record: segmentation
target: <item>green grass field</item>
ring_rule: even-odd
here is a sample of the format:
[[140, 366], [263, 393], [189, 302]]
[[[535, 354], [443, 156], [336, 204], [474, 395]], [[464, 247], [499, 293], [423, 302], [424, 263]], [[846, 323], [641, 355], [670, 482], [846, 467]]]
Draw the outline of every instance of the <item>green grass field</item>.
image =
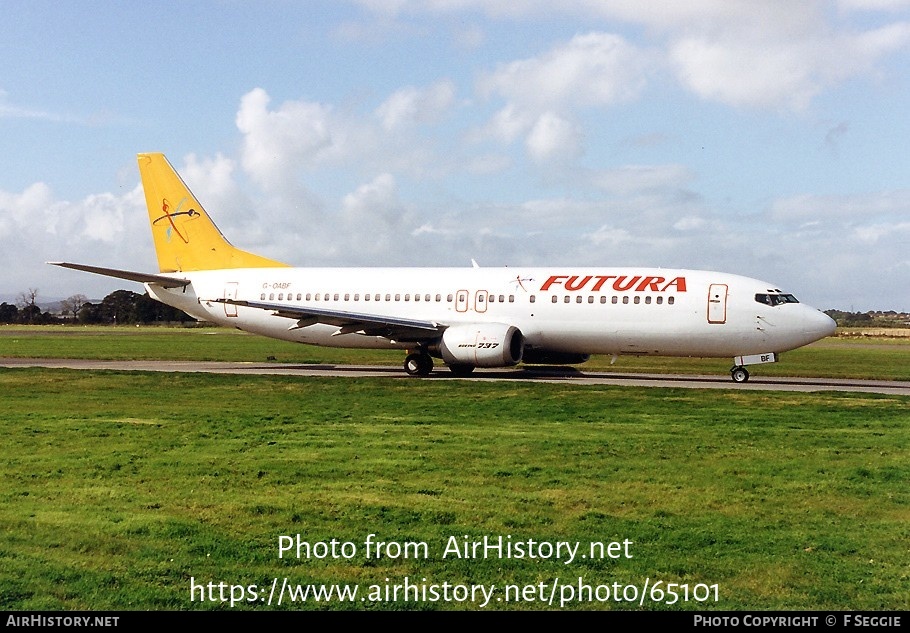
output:
[[[323, 364], [379, 364], [400, 366], [404, 358], [403, 351], [351, 350], [315, 347], [279, 341], [224, 328], [108, 327], [52, 327], [0, 326], [0, 357], [70, 358], [168, 360], [241, 361], [262, 362], [270, 358], [280, 362]], [[829, 338], [804, 348], [783, 354], [780, 363], [749, 367], [753, 375], [841, 378], [873, 378], [887, 380], [910, 380], [910, 337], [900, 338]], [[727, 374], [733, 359], [664, 358], [620, 357], [614, 365], [609, 357], [596, 356], [578, 367], [584, 371], [628, 373], [633, 372]]]
[[[259, 377], [22, 369], [0, 371], [0, 407], [4, 427], [0, 554], [0, 601], [6, 609], [229, 609], [232, 590], [236, 609], [301, 609], [908, 610], [910, 598], [910, 398], [866, 394], [711, 391], [491, 382]], [[89, 347], [110, 358], [148, 336], [135, 355], [190, 352], [195, 345], [230, 353], [264, 354], [297, 362], [313, 348], [258, 346], [262, 338], [194, 332], [91, 334]], [[451, 536], [459, 544], [488, 536], [519, 542], [579, 544], [576, 558], [460, 558], [443, 554]], [[275, 578], [295, 584], [350, 585], [360, 591], [354, 601], [330, 599], [267, 604]], [[299, 534], [302, 542], [349, 542], [356, 550], [350, 558], [278, 558], [279, 536]], [[369, 535], [388, 544], [427, 544], [408, 556], [366, 557], [365, 542]], [[406, 580], [429, 587], [451, 586], [451, 600], [390, 594]], [[910, 347], [857, 345], [876, 368]], [[632, 557], [590, 556], [591, 543], [625, 542]], [[0, 336], [1, 356], [30, 337]], [[454, 588], [474, 586], [492, 592], [462, 599]], [[600, 593], [579, 599], [579, 583]], [[789, 368], [804, 372], [795, 352]]]

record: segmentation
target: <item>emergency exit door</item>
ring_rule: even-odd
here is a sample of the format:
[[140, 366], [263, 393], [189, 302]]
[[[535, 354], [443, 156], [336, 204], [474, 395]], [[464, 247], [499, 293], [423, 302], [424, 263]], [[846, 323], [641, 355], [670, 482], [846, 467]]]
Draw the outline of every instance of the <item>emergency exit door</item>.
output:
[[[236, 300], [238, 291], [239, 282], [227, 282], [224, 289], [224, 300]], [[225, 316], [230, 317], [237, 317], [237, 304], [224, 303]]]

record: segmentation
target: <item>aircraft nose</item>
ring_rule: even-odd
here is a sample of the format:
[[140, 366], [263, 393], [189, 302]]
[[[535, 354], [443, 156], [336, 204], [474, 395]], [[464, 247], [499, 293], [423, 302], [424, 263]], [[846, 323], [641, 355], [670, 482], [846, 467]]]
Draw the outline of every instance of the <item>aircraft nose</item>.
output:
[[805, 332], [814, 337], [813, 340], [818, 340], [834, 334], [836, 329], [836, 322], [830, 317], [824, 313], [818, 310], [812, 309], [811, 313], [807, 315]]

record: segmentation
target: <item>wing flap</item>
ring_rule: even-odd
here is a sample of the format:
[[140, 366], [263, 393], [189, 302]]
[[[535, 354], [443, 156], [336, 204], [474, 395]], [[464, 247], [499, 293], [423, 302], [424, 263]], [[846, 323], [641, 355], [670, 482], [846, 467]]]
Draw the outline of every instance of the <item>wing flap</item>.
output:
[[239, 300], [224, 298], [217, 298], [209, 301], [272, 311], [275, 316], [298, 320], [293, 329], [320, 323], [340, 327], [337, 335], [355, 333], [371, 336], [379, 336], [401, 341], [413, 340], [417, 341], [431, 339], [440, 335], [447, 326], [431, 321], [330, 309], [310, 306], [295, 306], [265, 302]]

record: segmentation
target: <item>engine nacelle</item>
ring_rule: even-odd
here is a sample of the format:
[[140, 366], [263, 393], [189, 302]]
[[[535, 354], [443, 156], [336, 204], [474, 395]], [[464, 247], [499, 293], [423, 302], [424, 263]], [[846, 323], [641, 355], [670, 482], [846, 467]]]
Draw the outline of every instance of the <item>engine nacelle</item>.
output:
[[478, 367], [501, 367], [515, 365], [522, 360], [524, 345], [524, 338], [519, 329], [513, 326], [497, 323], [479, 323], [453, 326], [445, 330], [440, 341], [434, 350], [448, 365], [468, 365]]

